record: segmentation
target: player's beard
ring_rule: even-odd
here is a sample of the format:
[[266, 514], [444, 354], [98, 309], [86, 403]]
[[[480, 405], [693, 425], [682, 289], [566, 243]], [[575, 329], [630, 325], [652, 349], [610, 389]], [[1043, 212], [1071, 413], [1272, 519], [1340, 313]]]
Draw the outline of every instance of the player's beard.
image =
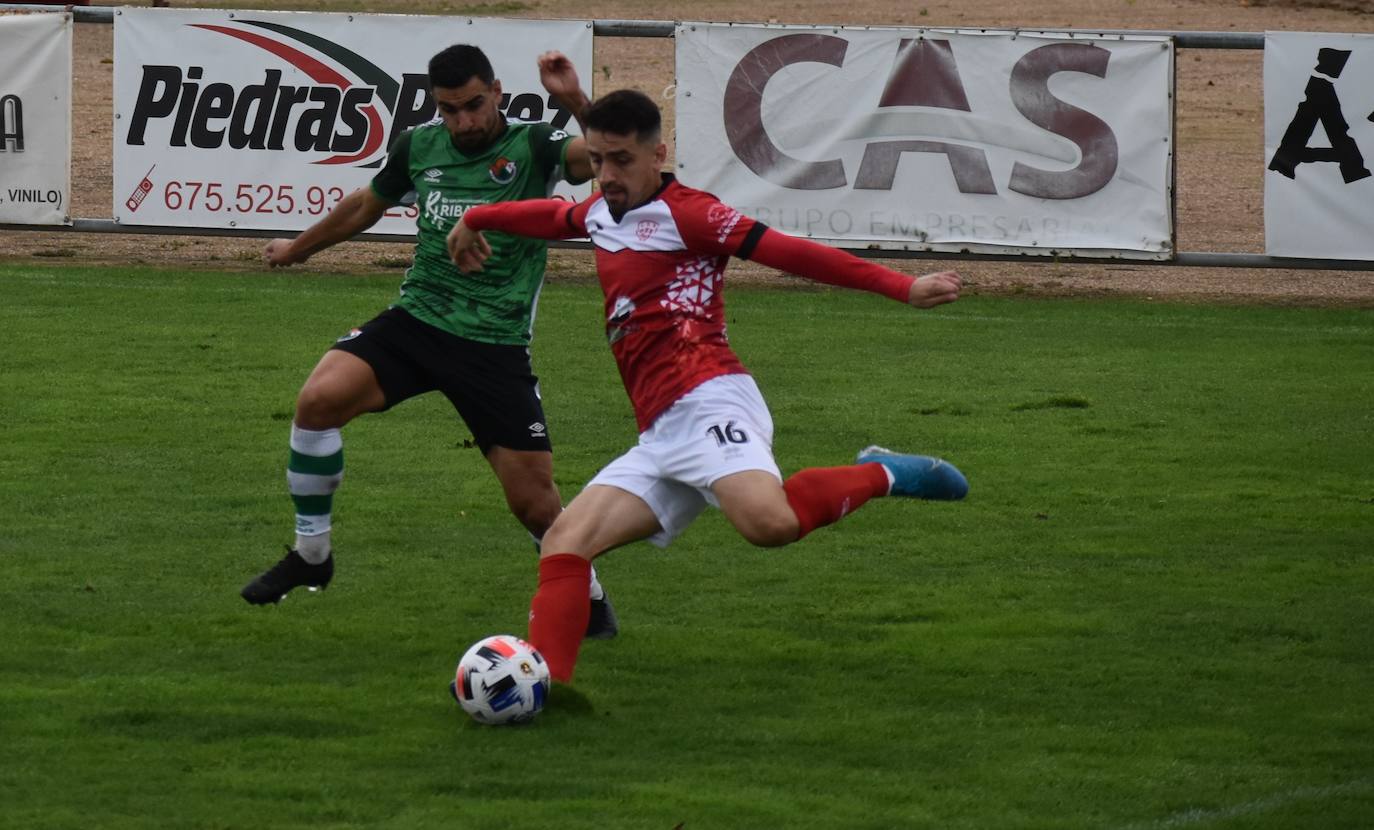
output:
[[455, 137], [454, 142], [456, 147], [465, 154], [472, 155], [477, 153], [489, 146], [491, 136], [489, 132], [460, 134]]
[[472, 131], [454, 134], [454, 145], [462, 152], [468, 155], [475, 155], [488, 148], [500, 134], [504, 127], [503, 122], [497, 121], [490, 129], [479, 131]]
[[618, 222], [629, 209], [628, 192], [622, 187], [617, 186], [610, 189], [602, 188], [602, 198], [614, 219]]

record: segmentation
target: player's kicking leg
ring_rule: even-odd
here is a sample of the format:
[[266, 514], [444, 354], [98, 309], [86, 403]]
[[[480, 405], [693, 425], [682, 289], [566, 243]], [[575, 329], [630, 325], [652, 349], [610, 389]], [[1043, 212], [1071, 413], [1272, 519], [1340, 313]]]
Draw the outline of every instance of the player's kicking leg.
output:
[[949, 463], [925, 456], [905, 455], [874, 447], [862, 451], [855, 465], [804, 469], [780, 483], [774, 474], [761, 470], [744, 471], [720, 478], [711, 488], [726, 516], [747, 541], [765, 548], [791, 544], [815, 529], [835, 523], [873, 498], [895, 495], [934, 500], [955, 500], [964, 498], [969, 487], [963, 475]]
[[[686, 413], [698, 403], [703, 405], [704, 421], [678, 426], [684, 442], [682, 457], [696, 459], [698, 466], [688, 466], [689, 481], [706, 483], [726, 517], [748, 542], [765, 547], [788, 545], [820, 527], [832, 524], [873, 498], [900, 495], [929, 499], [960, 499], [967, 493], [967, 482], [956, 468], [934, 458], [898, 454], [874, 446], [865, 450], [854, 465], [804, 469], [783, 481], [772, 453], [772, 419], [753, 379], [740, 375], [713, 379], [676, 403]], [[727, 427], [708, 425], [714, 419]]]

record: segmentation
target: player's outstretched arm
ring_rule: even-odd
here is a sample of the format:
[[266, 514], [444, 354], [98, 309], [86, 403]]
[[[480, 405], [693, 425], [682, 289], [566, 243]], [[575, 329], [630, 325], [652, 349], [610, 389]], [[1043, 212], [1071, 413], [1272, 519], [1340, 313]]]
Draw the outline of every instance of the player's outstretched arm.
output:
[[[541, 83], [560, 106], [571, 113], [585, 132], [584, 115], [591, 102], [581, 87], [579, 79], [571, 60], [559, 51], [547, 51], [538, 57]], [[583, 181], [592, 177], [593, 173], [584, 139], [578, 136], [569, 143], [566, 153], [566, 168], [569, 179]]]
[[561, 52], [555, 50], [542, 53], [538, 59], [541, 83], [554, 99], [578, 121], [579, 126], [584, 127], [584, 115], [591, 102], [581, 87], [579, 78], [570, 59]]
[[450, 232], [446, 241], [450, 256], [461, 271], [480, 270], [485, 256], [477, 256], [476, 252], [487, 242], [474, 232], [492, 230], [531, 238], [548, 240], [580, 238], [586, 235], [585, 225], [577, 218], [574, 205], [560, 199], [532, 199], [476, 205], [464, 212], [462, 219]]
[[264, 260], [269, 267], [283, 267], [304, 262], [315, 253], [349, 239], [366, 230], [379, 221], [390, 205], [368, 187], [362, 187], [346, 196], [324, 217], [293, 239], [273, 239], [264, 249]]
[[770, 228], [763, 231], [746, 257], [758, 263], [819, 282], [876, 293], [919, 308], [929, 308], [958, 300], [963, 282], [955, 271], [944, 271], [917, 278], [887, 268], [844, 251], [808, 240], [788, 236]]
[[491, 203], [469, 208], [450, 232], [446, 240], [450, 256], [461, 271], [482, 270], [482, 263], [490, 252], [489, 246], [479, 232], [489, 230], [545, 240], [578, 238], [586, 235], [586, 228], [575, 216], [574, 205], [560, 199], [532, 199]]

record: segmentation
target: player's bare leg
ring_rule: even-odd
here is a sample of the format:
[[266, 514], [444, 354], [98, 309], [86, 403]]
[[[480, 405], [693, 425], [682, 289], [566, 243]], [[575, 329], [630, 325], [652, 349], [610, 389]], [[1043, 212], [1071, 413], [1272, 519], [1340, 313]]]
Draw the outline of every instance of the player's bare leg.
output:
[[298, 396], [290, 443], [291, 450], [287, 473], [288, 484], [296, 510], [296, 543], [278, 563], [248, 584], [240, 593], [250, 604], [276, 603], [295, 587], [305, 586], [313, 590], [327, 586], [332, 578], [333, 564], [330, 537], [333, 494], [344, 475], [340, 428], [359, 415], [385, 408], [385, 396], [370, 365], [359, 357], [336, 349], [325, 353], [305, 383]]
[[747, 471], [724, 477], [713, 484], [712, 488], [725, 515], [747, 540], [754, 544], [767, 547], [791, 544], [817, 528], [836, 522], [871, 499], [888, 494], [888, 477], [878, 465], [854, 466], [803, 469], [781, 483], [768, 471]]
[[725, 516], [746, 540], [761, 547], [777, 547], [796, 541], [802, 530], [796, 513], [789, 503], [782, 482], [769, 472], [755, 470], [736, 473], [717, 480], [711, 487]]
[[662, 529], [653, 511], [643, 499], [617, 487], [602, 485], [593, 485], [584, 489], [564, 510], [546, 534], [542, 555], [544, 559], [556, 554], [572, 552], [589, 561], [607, 551], [652, 536]]
[[555, 681], [567, 682], [571, 680], [583, 634], [587, 626], [589, 610], [587, 601], [592, 559], [603, 552], [653, 535], [662, 529], [650, 506], [637, 496], [615, 487], [594, 485], [583, 490], [560, 515], [546, 534], [540, 561], [538, 589], [531, 603], [528, 640], [545, 656]]
[[[494, 445], [486, 456], [503, 489], [510, 510], [541, 547], [546, 533], [562, 510], [561, 499], [553, 479], [551, 453], [546, 451], [522, 451]], [[618, 635], [618, 620], [613, 607], [593, 568], [589, 584], [590, 614], [585, 636], [590, 639], [609, 639]]]
[[293, 423], [297, 427], [315, 431], [341, 428], [359, 415], [383, 409], [386, 403], [384, 393], [371, 366], [364, 360], [350, 353], [335, 349], [326, 352], [311, 373], [298, 395]]
[[515, 517], [536, 539], [541, 539], [562, 510], [561, 499], [553, 479], [552, 453], [545, 451], [525, 451], [493, 446], [488, 452], [486, 458], [502, 486], [508, 506]]

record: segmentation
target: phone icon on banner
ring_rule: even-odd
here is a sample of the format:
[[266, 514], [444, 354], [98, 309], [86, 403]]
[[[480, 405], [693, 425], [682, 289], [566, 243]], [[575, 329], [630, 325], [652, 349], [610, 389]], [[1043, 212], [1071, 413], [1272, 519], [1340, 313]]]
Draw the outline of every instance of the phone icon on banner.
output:
[[154, 185], [149, 177], [155, 168], [155, 164], [142, 179], [128, 199], [126, 201], [126, 207], [132, 212], [136, 212], [139, 207], [146, 197], [151, 191]]

